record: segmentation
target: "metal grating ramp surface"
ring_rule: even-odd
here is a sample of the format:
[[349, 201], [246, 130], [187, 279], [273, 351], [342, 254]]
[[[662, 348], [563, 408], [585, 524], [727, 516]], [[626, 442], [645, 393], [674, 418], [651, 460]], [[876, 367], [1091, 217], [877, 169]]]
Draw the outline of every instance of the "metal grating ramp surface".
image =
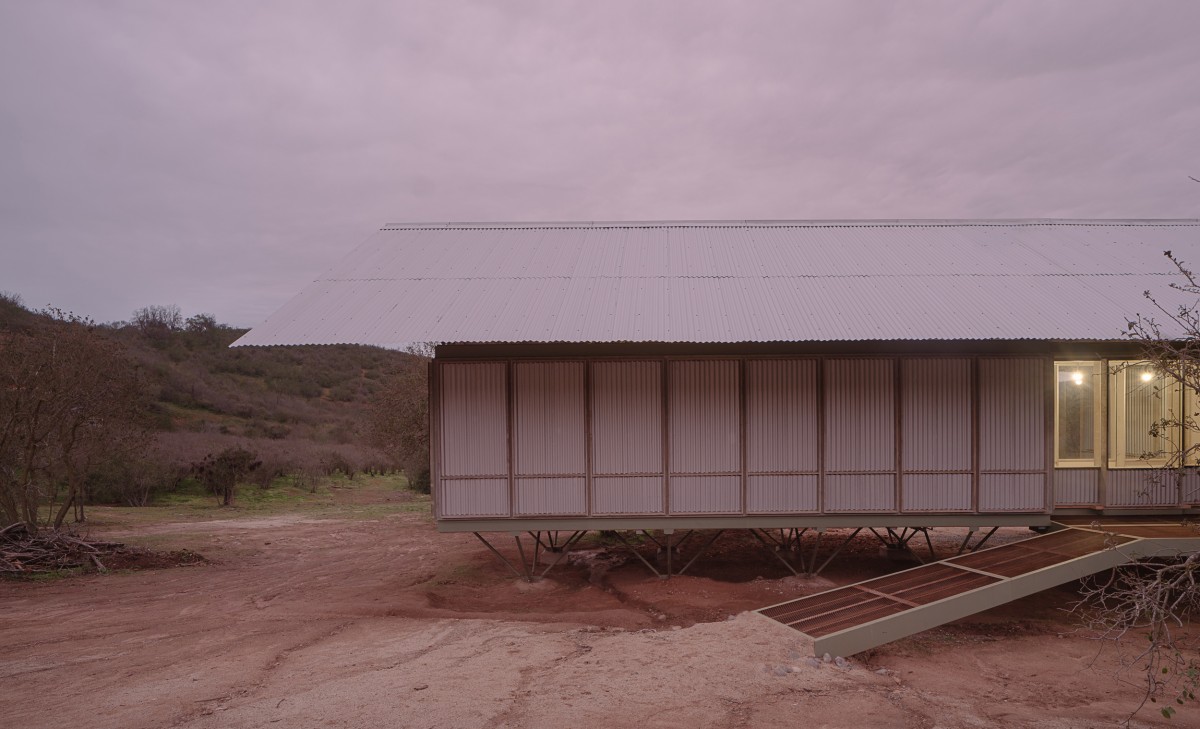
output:
[[1120, 525], [1106, 525], [1107, 531], [1071, 527], [1022, 541], [956, 557], [760, 609], [760, 613], [813, 638], [815, 654], [850, 655], [1148, 555], [1200, 548], [1200, 534], [1173, 524], [1128, 526], [1129, 535]]

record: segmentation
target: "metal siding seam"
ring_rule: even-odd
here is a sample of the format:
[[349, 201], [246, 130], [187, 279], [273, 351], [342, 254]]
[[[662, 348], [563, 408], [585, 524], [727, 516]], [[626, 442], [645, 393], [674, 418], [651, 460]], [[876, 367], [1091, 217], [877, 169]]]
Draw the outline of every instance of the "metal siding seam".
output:
[[1044, 511], [1048, 513], [1053, 512], [1055, 499], [1054, 488], [1054, 401], [1055, 397], [1054, 368], [1053, 358], [1048, 357], [1043, 360], [1043, 364], [1041, 368], [1044, 418], [1044, 438], [1045, 450], [1043, 454], [1046, 471], [1043, 505]]
[[739, 409], [739, 440], [741, 473], [740, 478], [740, 497], [741, 514], [747, 514], [747, 493], [748, 489], [747, 474], [747, 409], [746, 386], [746, 358], [742, 357], [738, 361]]
[[430, 417], [430, 446], [431, 482], [433, 486], [433, 509], [435, 520], [443, 517], [442, 503], [444, 489], [441, 476], [441, 455], [442, 441], [440, 415], [441, 389], [439, 373], [440, 365], [434, 358], [429, 361], [428, 378], [428, 405]]
[[902, 384], [901, 359], [897, 358], [892, 360], [894, 399], [893, 397], [894, 417], [893, 429], [894, 433], [894, 444], [895, 478], [893, 503], [895, 512], [903, 512], [903, 491], [902, 487], [903, 469], [903, 457]]
[[584, 434], [585, 482], [585, 514], [589, 517], [593, 515], [593, 445], [592, 422], [592, 378], [593, 360], [584, 360]]
[[981, 460], [980, 455], [981, 442], [980, 421], [980, 357], [971, 357], [971, 454], [972, 476], [972, 511], [976, 514], [980, 513]]
[[825, 503], [827, 478], [826, 479], [827, 459], [825, 454], [826, 430], [826, 420], [825, 411], [827, 399], [825, 381], [826, 357], [820, 357], [817, 361], [817, 383], [818, 451], [818, 513], [822, 514], [826, 513]]
[[[1096, 446], [1100, 453], [1100, 471], [1097, 500], [1097, 504], [1103, 505], [1109, 503], [1109, 459], [1111, 455], [1109, 451], [1109, 359], [1100, 360], [1100, 416], [1102, 424], [1098, 430], [1102, 436]], [[1095, 427], [1092, 432], [1097, 432]]]
[[508, 505], [509, 517], [515, 516], [515, 506], [516, 490], [514, 470], [514, 423], [515, 415], [513, 405], [513, 371], [514, 365], [512, 360], [507, 360], [505, 365], [506, 404], [507, 424], [507, 451]]
[[663, 465], [662, 496], [663, 513], [669, 517], [672, 513], [670, 495], [671, 472], [670, 465], [670, 439], [671, 435], [670, 418], [670, 379], [669, 375], [670, 361], [666, 358], [661, 358], [660, 365], [662, 408], [661, 422], [663, 443], [662, 450]]

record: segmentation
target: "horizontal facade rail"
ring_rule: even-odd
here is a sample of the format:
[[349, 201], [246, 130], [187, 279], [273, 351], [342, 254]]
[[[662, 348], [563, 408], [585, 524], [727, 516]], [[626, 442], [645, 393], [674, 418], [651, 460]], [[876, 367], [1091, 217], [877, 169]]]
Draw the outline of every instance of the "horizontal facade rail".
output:
[[1048, 514], [863, 514], [831, 515], [811, 514], [725, 516], [684, 515], [632, 516], [594, 516], [579, 518], [459, 519], [437, 521], [437, 530], [444, 533], [478, 532], [517, 533], [532, 531], [727, 529], [778, 528], [847, 529], [862, 527], [888, 528], [917, 527], [978, 528], [1003, 527], [1049, 527], [1052, 523]]

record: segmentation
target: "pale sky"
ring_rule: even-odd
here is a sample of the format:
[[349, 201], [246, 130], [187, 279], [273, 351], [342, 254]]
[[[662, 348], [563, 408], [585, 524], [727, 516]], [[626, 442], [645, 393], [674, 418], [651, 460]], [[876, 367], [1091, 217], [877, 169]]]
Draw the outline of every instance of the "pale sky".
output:
[[389, 222], [442, 221], [885, 218], [1200, 217], [1200, 163], [1200, 1], [1034, 2], [543, 2], [245, 2], [0, 0], [0, 289], [20, 294], [31, 308], [51, 304], [109, 322], [148, 304], [173, 304], [238, 325], [255, 325], [377, 228]]

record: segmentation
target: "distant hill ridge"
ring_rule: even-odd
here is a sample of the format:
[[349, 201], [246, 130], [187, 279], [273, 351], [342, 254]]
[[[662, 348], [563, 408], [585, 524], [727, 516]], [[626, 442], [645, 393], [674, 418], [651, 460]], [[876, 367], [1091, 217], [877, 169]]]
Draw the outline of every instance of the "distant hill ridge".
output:
[[[199, 315], [176, 325], [152, 331], [130, 322], [97, 325], [101, 331], [120, 344], [130, 358], [142, 367], [155, 394], [154, 424], [165, 459], [183, 465], [229, 445], [242, 444], [259, 452], [266, 459], [284, 461], [299, 468], [334, 452], [361, 467], [384, 463], [386, 456], [365, 445], [370, 404], [391, 371], [413, 356], [405, 353], [373, 347], [346, 345], [311, 347], [271, 347], [230, 349], [228, 345], [247, 331], [219, 324], [209, 315]], [[0, 330], [44, 327], [50, 314], [26, 310], [15, 295], [0, 293]]]

